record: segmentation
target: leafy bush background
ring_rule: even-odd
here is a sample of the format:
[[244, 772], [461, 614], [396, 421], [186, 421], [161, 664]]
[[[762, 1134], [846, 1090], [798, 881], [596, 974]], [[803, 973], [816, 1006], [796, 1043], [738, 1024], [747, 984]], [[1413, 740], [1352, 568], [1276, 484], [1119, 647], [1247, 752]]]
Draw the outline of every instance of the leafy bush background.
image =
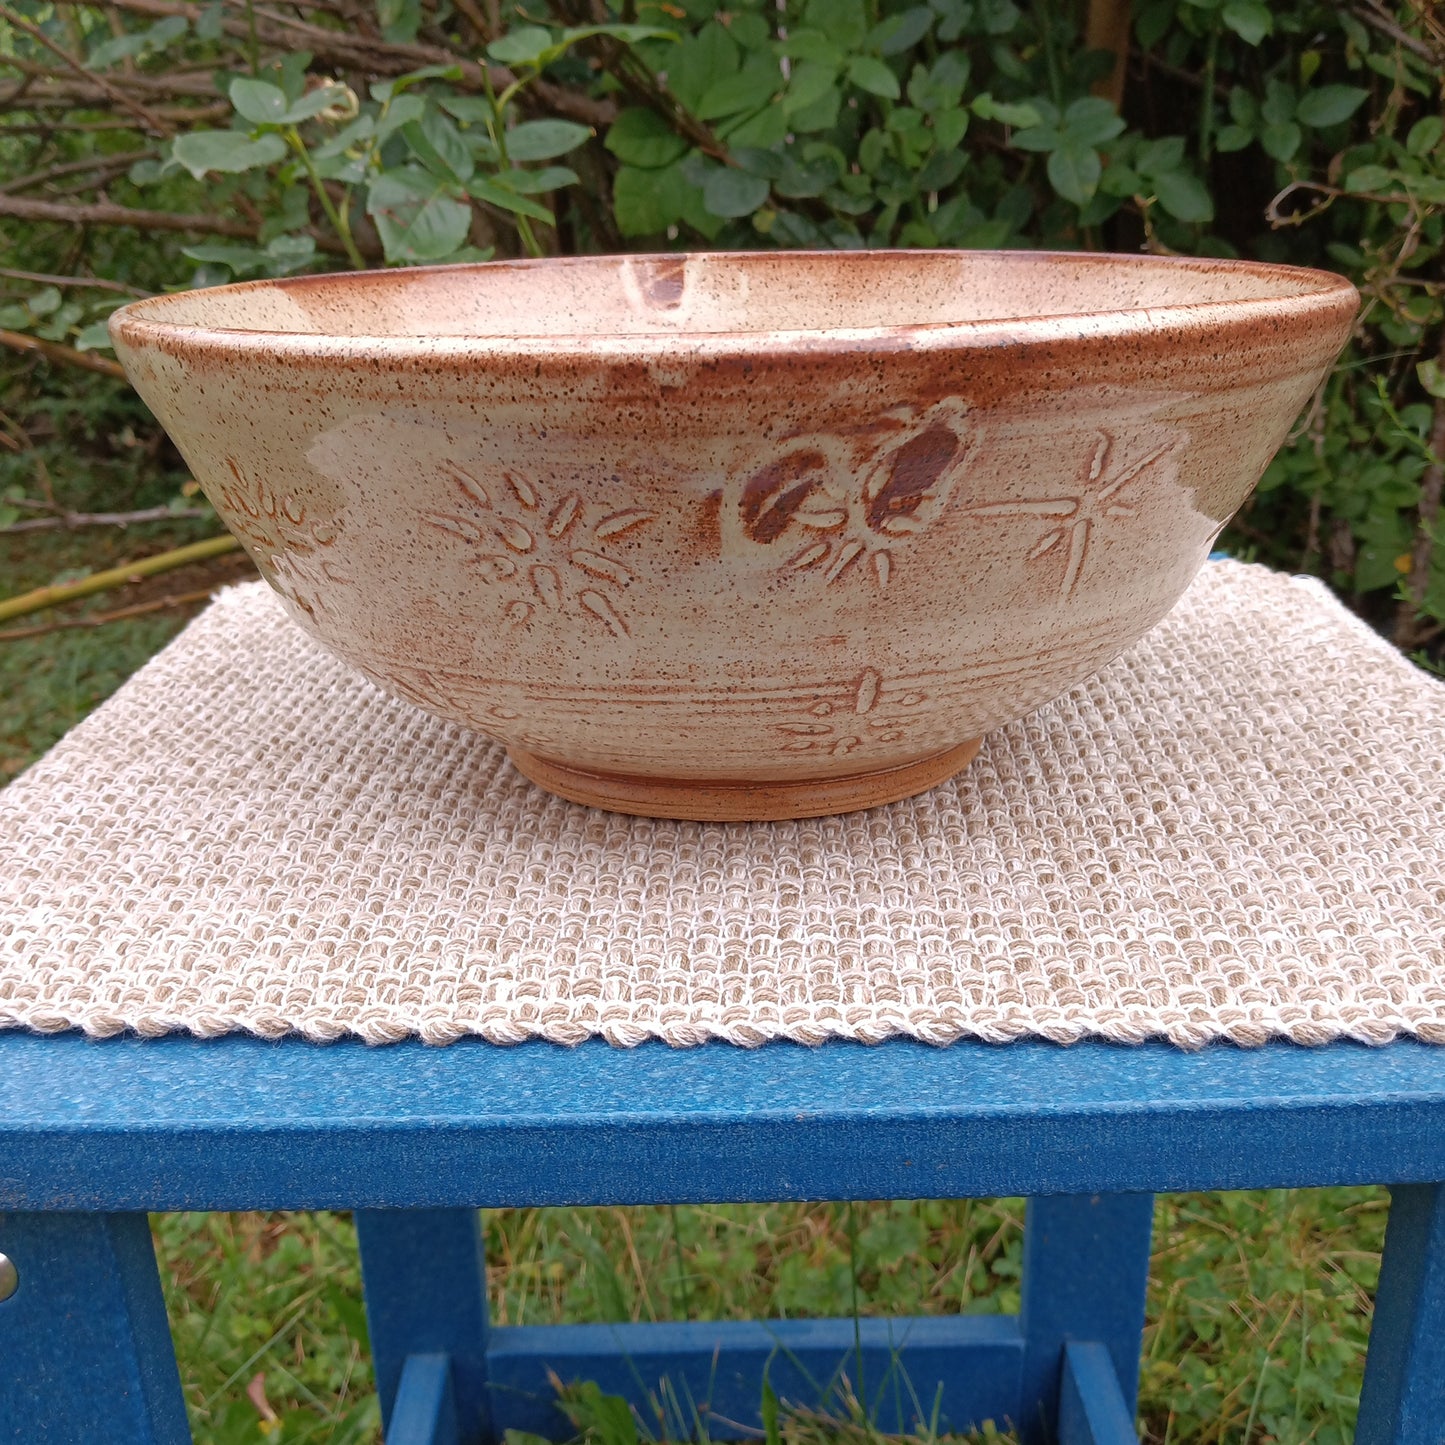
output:
[[[137, 292], [334, 268], [625, 249], [926, 246], [1142, 249], [1322, 265], [1350, 274], [1366, 298], [1355, 340], [1225, 541], [1237, 554], [1324, 576], [1361, 611], [1423, 661], [1439, 660], [1445, 625], [1445, 530], [1439, 508], [1445, 435], [1445, 330], [1442, 326], [1445, 24], [1425, 0], [1334, 5], [1301, 0], [1032, 0], [741, 0], [724, 10], [692, 0], [332, 0], [298, 4], [130, 0], [94, 5], [9, 2], [0, 18], [0, 328], [90, 354], [105, 348], [103, 317], [130, 292], [80, 284], [92, 276]], [[37, 505], [36, 461], [58, 474], [86, 447], [115, 507], [153, 499], [164, 443], [121, 385], [13, 350], [0, 353], [1, 526]]]

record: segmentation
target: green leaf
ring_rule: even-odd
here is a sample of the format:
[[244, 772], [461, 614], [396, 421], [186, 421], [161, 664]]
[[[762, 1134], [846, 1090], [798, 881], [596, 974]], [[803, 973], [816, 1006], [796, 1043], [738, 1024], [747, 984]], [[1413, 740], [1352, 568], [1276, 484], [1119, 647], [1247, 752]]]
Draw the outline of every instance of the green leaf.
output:
[[[475, 163], [470, 149], [450, 121], [436, 111], [428, 111], [421, 122], [413, 121], [403, 127], [401, 133], [416, 158], [431, 172], [445, 181], [462, 184], [470, 178], [475, 168]], [[446, 128], [436, 122], [442, 122]]]
[[962, 108], [943, 110], [933, 117], [933, 126], [936, 150], [943, 151], [954, 149], [960, 144], [969, 126], [970, 112]]
[[1004, 125], [1022, 129], [1042, 125], [1044, 118], [1042, 111], [1034, 103], [1012, 103], [995, 101], [989, 92], [984, 92], [973, 100], [972, 109], [981, 119], [994, 120]]
[[694, 109], [705, 91], [720, 80], [737, 72], [741, 64], [741, 51], [726, 29], [715, 21], [711, 21], [695, 34], [682, 42], [667, 67], [668, 86], [683, 104]]
[[576, 122], [556, 119], [540, 119], [520, 123], [506, 132], [506, 145], [509, 158], [516, 163], [545, 160], [568, 154], [586, 141], [593, 133], [590, 127]]
[[753, 56], [737, 73], [723, 77], [709, 86], [697, 103], [695, 112], [699, 119], [711, 120], [753, 111], [769, 102], [784, 82], [776, 60], [770, 56]]
[[793, 67], [783, 99], [784, 110], [790, 115], [815, 103], [834, 88], [836, 81], [836, 71], [834, 67], [814, 61], [803, 61]]
[[621, 111], [608, 130], [604, 142], [605, 148], [625, 164], [646, 169], [661, 168], [680, 158], [688, 148], [687, 142], [673, 131], [659, 114], [649, 108], [633, 107]]
[[1239, 125], [1254, 128], [1258, 125], [1260, 118], [1260, 106], [1254, 95], [1244, 87], [1236, 85], [1231, 90], [1229, 100], [1229, 110], [1231, 119]]
[[1101, 97], [1088, 96], [1075, 100], [1065, 110], [1062, 121], [1064, 132], [1073, 140], [1082, 145], [1094, 146], [1116, 138], [1125, 128], [1125, 121], [1118, 114], [1110, 101]]
[[308, 235], [281, 234], [272, 238], [264, 249], [267, 260], [266, 271], [273, 276], [287, 275], [315, 261], [317, 247], [314, 238]]
[[734, 167], [722, 167], [712, 173], [708, 178], [703, 190], [705, 206], [715, 215], [728, 218], [747, 216], [760, 207], [767, 199], [770, 188], [766, 178], [751, 175]]
[[372, 98], [378, 101], [384, 101], [398, 96], [408, 89], [429, 79], [443, 79], [454, 82], [461, 80], [462, 72], [459, 63], [428, 65], [406, 73], [387, 81], [372, 83], [370, 87]]
[[867, 37], [867, 44], [880, 54], [886, 56], [899, 54], [910, 50], [921, 41], [933, 25], [934, 13], [928, 5], [920, 5], [890, 16], [874, 27]]
[[410, 44], [415, 41], [422, 17], [420, 0], [377, 0], [377, 16], [385, 40], [390, 43]]
[[239, 115], [254, 124], [278, 124], [282, 122], [288, 108], [286, 93], [278, 86], [256, 79], [241, 77], [232, 82], [229, 93], [232, 104]]
[[1010, 0], [977, 0], [977, 8], [980, 20], [986, 34], [997, 36], [1006, 35], [1018, 25], [1022, 17], [1020, 9]]
[[1445, 369], [1438, 360], [1428, 359], [1417, 364], [1417, 375], [1422, 386], [1431, 397], [1445, 400]]
[[733, 11], [729, 29], [735, 41], [745, 49], [757, 51], [770, 49], [772, 34], [767, 21], [755, 11]]
[[790, 33], [788, 37], [778, 43], [778, 53], [797, 60], [813, 61], [826, 66], [835, 72], [841, 68], [846, 57], [835, 42], [822, 32], [804, 27]]
[[805, 24], [827, 36], [846, 52], [861, 46], [867, 33], [868, 25], [863, 0], [808, 0], [804, 16]]
[[88, 327], [81, 327], [75, 336], [75, 351], [109, 351], [114, 350], [110, 343], [110, 323], [102, 321], [92, 321]]
[[1406, 140], [1406, 150], [1413, 156], [1422, 157], [1428, 155], [1438, 146], [1445, 131], [1445, 122], [1439, 115], [1423, 117], [1411, 127]]
[[842, 108], [843, 96], [841, 88], [834, 86], [812, 103], [794, 110], [788, 109], [785, 102], [782, 109], [787, 122], [787, 128], [799, 134], [808, 134], [831, 130], [836, 124]]
[[859, 55], [851, 58], [847, 67], [847, 78], [861, 89], [887, 99], [898, 99], [902, 93], [898, 79], [885, 62], [873, 56]]
[[377, 118], [376, 138], [379, 145], [407, 125], [420, 121], [426, 113], [426, 103], [421, 96], [404, 94], [397, 97], [387, 105], [382, 115]]
[[1049, 154], [1047, 166], [1048, 177], [1056, 192], [1065, 199], [1080, 205], [1085, 204], [1094, 194], [1102, 173], [1102, 164], [1097, 151], [1066, 136], [1061, 144]]
[[1265, 123], [1276, 125], [1282, 125], [1294, 119], [1297, 102], [1296, 92], [1292, 86], [1276, 78], [1272, 78], [1266, 84], [1264, 100], [1260, 107], [1260, 116]]
[[1135, 165], [1142, 175], [1153, 176], [1177, 170], [1184, 162], [1185, 142], [1182, 136], [1164, 136], [1149, 142], [1140, 148], [1135, 159]]
[[1215, 149], [1222, 153], [1232, 153], [1246, 148], [1255, 138], [1253, 130], [1236, 124], [1230, 124], [1221, 128], [1215, 138]]
[[578, 182], [579, 178], [571, 168], [560, 166], [550, 166], [535, 170], [514, 169], [503, 172], [493, 178], [498, 184], [518, 193], [526, 195], [547, 193]]
[[1223, 23], [1250, 46], [1256, 46], [1273, 31], [1273, 18], [1269, 7], [1260, 0], [1228, 0], [1221, 12]]
[[554, 220], [552, 213], [546, 208], [496, 179], [476, 175], [468, 182], [467, 189], [474, 198], [491, 204], [505, 210], [523, 215], [550, 225]]
[[613, 212], [621, 233], [626, 239], [660, 234], [681, 218], [681, 211], [675, 200], [673, 178], [665, 171], [623, 165], [613, 179]]
[[487, 45], [487, 55], [505, 65], [539, 64], [554, 44], [551, 32], [541, 26], [525, 25], [512, 30]]
[[568, 47], [582, 40], [595, 36], [609, 36], [631, 46], [649, 40], [677, 41], [679, 37], [674, 30], [642, 24], [610, 23], [564, 29], [560, 38], [560, 47]]
[[1392, 186], [1394, 179], [1393, 173], [1385, 167], [1377, 164], [1368, 164], [1355, 168], [1346, 174], [1343, 188], [1349, 193], [1376, 192], [1384, 190]]
[[370, 185], [366, 207], [378, 230], [388, 261], [435, 261], [451, 254], [465, 242], [472, 218], [471, 207], [456, 197], [454, 188], [447, 182], [415, 166], [408, 165], [381, 173]]
[[1445, 205], [1445, 176], [1415, 176], [1408, 179], [1407, 188], [1417, 199], [1428, 205], [1435, 206]]
[[200, 264], [223, 265], [238, 276], [260, 269], [265, 263], [264, 253], [257, 248], [245, 245], [208, 242], [182, 247], [182, 254]]
[[30, 295], [25, 301], [32, 318], [43, 318], [58, 310], [62, 304], [63, 298], [59, 289], [53, 286], [46, 286]]
[[343, 101], [346, 94], [345, 87], [334, 85], [325, 85], [307, 93], [287, 108], [281, 119], [282, 123], [295, 124], [313, 117], [326, 109]]
[[1317, 129], [1337, 124], [1349, 118], [1367, 100], [1368, 92], [1362, 88], [1344, 85], [1332, 84], [1309, 90], [1300, 98], [1296, 110], [1296, 120]]
[[829, 156], [821, 156], [798, 163], [789, 157], [782, 174], [775, 183], [774, 190], [781, 196], [787, 198], [802, 198], [820, 195], [837, 180], [839, 173], [838, 163]]
[[917, 174], [916, 183], [919, 190], [924, 192], [943, 190], [950, 186], [959, 178], [967, 164], [967, 153], [961, 150], [939, 151], [931, 156]]
[[732, 148], [732, 158], [739, 169], [771, 181], [780, 179], [786, 171], [788, 163], [787, 158], [778, 152], [768, 149], [744, 146]]
[[1031, 152], [1051, 152], [1063, 143], [1064, 138], [1057, 129], [1051, 126], [1037, 125], [1018, 131], [1011, 137], [1011, 144], [1015, 149]]
[[1131, 197], [1145, 191], [1147, 187], [1142, 177], [1134, 168], [1116, 162], [1107, 166], [1103, 171], [1099, 185], [1099, 192], [1117, 198]]
[[1206, 222], [1213, 219], [1214, 209], [1209, 191], [1199, 179], [1183, 170], [1161, 174], [1154, 177], [1154, 189], [1159, 202], [1168, 213], [1179, 220], [1187, 222]]
[[857, 153], [859, 163], [864, 171], [871, 175], [877, 174], [881, 168], [888, 153], [888, 138], [882, 130], [871, 129], [862, 136]]
[[1297, 153], [1303, 138], [1301, 128], [1293, 122], [1269, 124], [1263, 127], [1260, 134], [1260, 141], [1267, 154], [1282, 163], [1287, 162]]
[[188, 171], [195, 179], [200, 180], [210, 172], [237, 173], [268, 166], [284, 158], [289, 153], [285, 141], [276, 133], [266, 133], [253, 140], [243, 133], [232, 131], [188, 132], [177, 137], [172, 144], [171, 160]]

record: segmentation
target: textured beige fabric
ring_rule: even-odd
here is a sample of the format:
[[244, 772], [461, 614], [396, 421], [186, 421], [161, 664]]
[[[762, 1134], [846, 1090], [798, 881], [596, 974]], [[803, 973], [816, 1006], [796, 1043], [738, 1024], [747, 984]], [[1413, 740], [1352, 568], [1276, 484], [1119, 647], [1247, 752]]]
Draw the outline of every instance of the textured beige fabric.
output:
[[1167, 621], [1089, 684], [990, 740], [957, 780], [909, 802], [850, 816], [785, 824], [712, 825], [628, 819], [566, 804], [526, 784], [496, 745], [384, 696], [298, 632], [261, 584], [235, 588], [0, 797], [0, 1025], [118, 1031], [427, 1038], [671, 1041], [916, 1037], [1080, 1038], [1323, 1042], [1344, 1035], [1381, 1043], [1403, 1032], [1445, 1043], [1445, 687], [1410, 667], [1316, 584], [1233, 563], [1212, 563]]

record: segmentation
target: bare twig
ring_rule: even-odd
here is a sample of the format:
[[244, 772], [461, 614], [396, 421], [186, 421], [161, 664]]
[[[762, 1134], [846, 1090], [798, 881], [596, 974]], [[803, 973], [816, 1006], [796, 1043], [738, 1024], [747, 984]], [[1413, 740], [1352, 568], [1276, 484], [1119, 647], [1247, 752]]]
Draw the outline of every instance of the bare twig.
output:
[[498, 29], [482, 12], [474, 0], [455, 0], [456, 7], [467, 19], [481, 42], [485, 43], [496, 38]]
[[[665, 118], [677, 134], [713, 158], [731, 163], [727, 148], [708, 125], [693, 114], [650, 69], [631, 48], [609, 36], [593, 36], [583, 42], [579, 48], [592, 57], [623, 86], [630, 96]], [[564, 25], [585, 23], [591, 19], [590, 15], [578, 16], [566, 0], [548, 0], [549, 7]]]
[[157, 521], [200, 519], [213, 515], [207, 510], [195, 508], [173, 510], [165, 505], [129, 512], [93, 513], [65, 512], [61, 515], [31, 518], [0, 527], [0, 535], [49, 530], [76, 530], [88, 527], [114, 526], [124, 528], [129, 525]]
[[125, 374], [120, 364], [115, 361], [91, 352], [83, 352], [61, 343], [46, 340], [23, 333], [0, 329], [0, 346], [19, 352], [35, 352], [51, 360], [125, 380]]
[[70, 629], [96, 627], [156, 611], [169, 610], [209, 599], [214, 595], [215, 587], [210, 587], [188, 592], [169, 595], [109, 611], [76, 618], [64, 618], [45, 624], [23, 627], [0, 632], [0, 642], [18, 640]]
[[44, 587], [0, 602], [0, 620], [6, 620], [62, 604], [148, 576], [239, 549], [240, 544], [234, 536], [227, 534], [166, 552], [94, 574], [74, 582]]
[[20, 15], [8, 4], [0, 0], [0, 18], [53, 53], [70, 69], [97, 86], [120, 108], [130, 111], [153, 133], [171, 134], [172, 128], [103, 76], [86, 68], [83, 62], [50, 37], [41, 29]]
[[[92, 72], [86, 71], [77, 77], [19, 56], [7, 55], [0, 59], [0, 66], [20, 71], [30, 85], [30, 93], [23, 97], [27, 109], [37, 100], [70, 97], [96, 100], [109, 98], [107, 90]], [[116, 77], [106, 81], [114, 90], [159, 98], [190, 97], [198, 99], [216, 95], [213, 76], [207, 72], [187, 71], [152, 76], [144, 73]], [[21, 102], [19, 92], [23, 85], [0, 91], [0, 97], [13, 107]], [[164, 117], [165, 112], [148, 106], [151, 114]], [[133, 129], [145, 129], [143, 125], [132, 122]]]
[[[117, 117], [111, 119], [88, 121], [74, 121], [65, 119], [11, 122], [0, 122], [0, 135], [37, 134], [47, 135], [60, 132], [91, 133], [133, 132], [138, 129], [134, 122]], [[181, 105], [151, 107], [154, 112], [184, 127], [223, 119], [231, 113], [229, 102], [216, 102], [208, 105], [185, 106]], [[16, 98], [17, 88], [0, 87], [0, 106], [24, 113], [39, 113], [53, 109], [69, 110], [76, 108], [77, 102], [73, 97], [44, 96], [38, 102], [27, 98], [18, 102]]]
[[[461, 87], [482, 92], [489, 81], [497, 92], [506, 89], [516, 78], [505, 66], [491, 65], [486, 67], [443, 46], [387, 41], [360, 34], [357, 30], [333, 30], [269, 9], [252, 6], [257, 38], [292, 50], [303, 46], [326, 63], [358, 68], [379, 75], [396, 75], [419, 67], [436, 64], [458, 67]], [[600, 128], [615, 118], [616, 106], [609, 100], [597, 100], [539, 79], [528, 86], [524, 95], [541, 108]], [[203, 7], [188, 0], [108, 0], [113, 8], [157, 18], [178, 15], [195, 20]], [[223, 19], [223, 31], [235, 38], [246, 38], [250, 28], [250, 16]], [[57, 0], [60, 4], [74, 5], [82, 0]]]
[[27, 189], [64, 176], [104, 169], [126, 169], [136, 161], [151, 158], [159, 154], [153, 146], [142, 149], [117, 153], [99, 154], [80, 160], [68, 162], [0, 183], [0, 193], [7, 193]]
[[[106, 202], [64, 204], [34, 199], [0, 195], [0, 215], [21, 219], [88, 225], [130, 226], [140, 229], [216, 235], [251, 241], [258, 239], [258, 228], [254, 225], [217, 216], [178, 214], [129, 208]], [[309, 233], [320, 249], [335, 254], [346, 254], [340, 242], [329, 234], [312, 229]]]
[[1426, 42], [1410, 34], [1401, 28], [1390, 15], [1373, 5], [1364, 4], [1352, 6], [1352, 13], [1363, 22], [1416, 55], [1435, 64], [1439, 58], [1435, 50]]

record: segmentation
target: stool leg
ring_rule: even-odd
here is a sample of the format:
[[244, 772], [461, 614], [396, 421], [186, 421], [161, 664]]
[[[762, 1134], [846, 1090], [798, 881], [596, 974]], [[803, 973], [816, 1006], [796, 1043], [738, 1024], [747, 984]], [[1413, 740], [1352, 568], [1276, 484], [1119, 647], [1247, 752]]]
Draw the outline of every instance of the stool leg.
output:
[[1047, 1197], [1028, 1200], [1025, 1225], [1021, 1326], [1025, 1340], [1020, 1416], [1014, 1423], [1024, 1445], [1043, 1445], [1057, 1438], [1065, 1344], [1072, 1341], [1102, 1344], [1117, 1378], [1119, 1397], [1131, 1420], [1136, 1404], [1154, 1198], [1148, 1194], [1112, 1195]]
[[0, 1250], [14, 1268], [5, 1270], [0, 1308], [0, 1433], [6, 1440], [48, 1442], [52, 1445], [187, 1445], [191, 1438], [146, 1214], [0, 1213]]
[[1394, 1187], [1378, 1288], [1355, 1438], [1358, 1445], [1439, 1445], [1445, 1426], [1445, 1184], [1414, 1184]]
[[[355, 1215], [360, 1250], [371, 1351], [384, 1428], [389, 1430], [409, 1356], [448, 1356], [459, 1445], [484, 1445], [491, 1437], [486, 1357], [488, 1324], [484, 1245], [479, 1212], [472, 1209], [360, 1210]], [[412, 1374], [419, 1380], [435, 1366], [418, 1364]]]

